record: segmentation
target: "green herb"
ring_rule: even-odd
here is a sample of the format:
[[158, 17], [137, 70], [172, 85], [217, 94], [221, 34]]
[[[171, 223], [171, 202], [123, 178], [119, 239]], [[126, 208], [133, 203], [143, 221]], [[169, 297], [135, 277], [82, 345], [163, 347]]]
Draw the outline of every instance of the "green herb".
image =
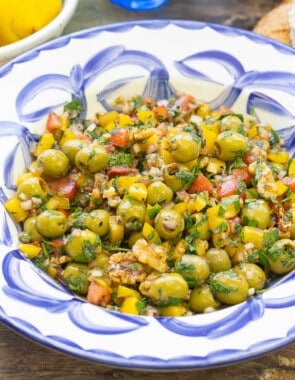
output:
[[128, 167], [132, 167], [132, 155], [124, 152], [118, 152], [120, 153], [112, 154], [109, 157], [108, 165], [111, 167], [116, 166], [120, 166], [120, 165]]
[[72, 101], [66, 104], [65, 103], [64, 110], [65, 111], [83, 111], [84, 109], [79, 100], [77, 99], [73, 99]]

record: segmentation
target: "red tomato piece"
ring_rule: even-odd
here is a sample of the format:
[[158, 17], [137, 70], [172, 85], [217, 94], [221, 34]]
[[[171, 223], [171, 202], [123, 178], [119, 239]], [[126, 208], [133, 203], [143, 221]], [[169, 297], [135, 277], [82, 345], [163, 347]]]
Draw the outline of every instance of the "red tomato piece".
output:
[[55, 112], [50, 112], [48, 115], [46, 125], [46, 129], [50, 132], [51, 132], [59, 128], [60, 128], [61, 124], [59, 117]]
[[213, 188], [213, 185], [209, 179], [202, 174], [199, 174], [195, 179], [190, 186], [188, 190], [188, 193], [192, 193], [205, 191], [212, 192]]
[[253, 177], [253, 174], [250, 173], [248, 169], [248, 167], [243, 167], [241, 168], [236, 168], [232, 170], [233, 176], [241, 181], [243, 181], [248, 185], [250, 184]]
[[236, 177], [228, 176], [230, 177], [228, 177], [217, 185], [217, 190], [216, 188], [217, 194], [218, 199], [229, 196], [236, 194], [238, 189], [238, 184], [242, 181]]
[[131, 168], [120, 165], [121, 166], [114, 166], [108, 170], [107, 174], [108, 178], [112, 178], [116, 176], [122, 176], [132, 174], [138, 174], [138, 169], [134, 168]]
[[117, 147], [123, 148], [124, 147], [128, 144], [129, 140], [129, 131], [125, 128], [116, 128], [112, 133], [110, 141], [111, 144]]
[[59, 196], [65, 196], [69, 198], [71, 200], [73, 200], [75, 196], [77, 187], [76, 181], [71, 178], [69, 176], [58, 179], [51, 179], [47, 181], [50, 191]]

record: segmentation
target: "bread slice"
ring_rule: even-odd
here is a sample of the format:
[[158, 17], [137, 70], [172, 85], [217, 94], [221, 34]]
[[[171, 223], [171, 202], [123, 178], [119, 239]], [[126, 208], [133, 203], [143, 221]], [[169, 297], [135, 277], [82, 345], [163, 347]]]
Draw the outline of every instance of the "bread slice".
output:
[[285, 0], [264, 16], [260, 20], [254, 28], [253, 30], [254, 32], [279, 41], [286, 44], [295, 46], [295, 0]]

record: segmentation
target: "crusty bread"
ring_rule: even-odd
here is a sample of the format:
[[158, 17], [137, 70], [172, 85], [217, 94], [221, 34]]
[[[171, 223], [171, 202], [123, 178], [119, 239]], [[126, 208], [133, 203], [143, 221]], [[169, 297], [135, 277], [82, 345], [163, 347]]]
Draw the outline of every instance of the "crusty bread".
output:
[[285, 0], [264, 16], [262, 18], [253, 29], [254, 32], [274, 39], [286, 44], [292, 45], [291, 36], [291, 31], [290, 20], [289, 15], [291, 10], [292, 4], [292, 0]]

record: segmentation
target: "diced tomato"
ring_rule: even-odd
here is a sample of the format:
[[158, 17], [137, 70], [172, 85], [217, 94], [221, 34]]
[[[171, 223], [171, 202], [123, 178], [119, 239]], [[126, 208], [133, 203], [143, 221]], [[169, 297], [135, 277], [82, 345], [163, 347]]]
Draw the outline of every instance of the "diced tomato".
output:
[[186, 94], [182, 96], [176, 101], [176, 103], [180, 108], [183, 112], [188, 112], [192, 109], [191, 108], [190, 104], [195, 102], [195, 98], [192, 96], [188, 94]]
[[109, 169], [107, 173], [108, 178], [112, 178], [116, 176], [122, 176], [132, 174], [138, 174], [138, 169], [134, 168], [131, 168], [120, 165], [121, 166], [115, 166]]
[[128, 129], [124, 128], [117, 128], [112, 132], [110, 142], [114, 146], [122, 148], [126, 146], [128, 144], [129, 140], [129, 133]]
[[192, 193], [205, 191], [212, 192], [213, 188], [213, 185], [209, 179], [202, 174], [199, 174], [195, 179], [190, 186], [188, 190], [188, 193]]
[[232, 170], [232, 172], [233, 176], [241, 181], [243, 181], [248, 185], [250, 184], [253, 177], [253, 175], [249, 172], [248, 167], [243, 167], [241, 168], [236, 168]]
[[284, 181], [289, 188], [290, 188], [291, 192], [295, 192], [295, 179], [293, 176], [292, 178], [290, 177]]
[[221, 199], [221, 198], [229, 196], [236, 194], [238, 189], [238, 185], [241, 181], [239, 178], [230, 176], [228, 177], [217, 185], [217, 190], [216, 188], [217, 194], [217, 198]]
[[61, 123], [58, 114], [57, 114], [54, 112], [50, 112], [48, 115], [46, 125], [46, 129], [50, 132], [51, 132], [61, 127]]
[[168, 117], [168, 115], [166, 106], [162, 105], [159, 105], [153, 109], [154, 116], [155, 116], [157, 120], [162, 121], [167, 119]]
[[57, 179], [51, 179], [47, 181], [49, 187], [51, 191], [55, 194], [59, 196], [65, 196], [69, 198], [71, 200], [73, 200], [75, 196], [77, 187], [76, 181], [68, 176], [65, 177]]

